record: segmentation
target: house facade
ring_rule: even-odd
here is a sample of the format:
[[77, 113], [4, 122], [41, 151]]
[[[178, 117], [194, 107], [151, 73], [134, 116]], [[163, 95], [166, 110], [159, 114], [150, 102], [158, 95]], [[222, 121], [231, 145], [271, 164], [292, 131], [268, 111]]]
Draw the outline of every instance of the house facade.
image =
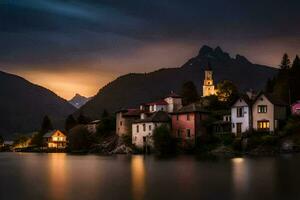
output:
[[203, 110], [200, 105], [195, 104], [191, 104], [186, 106], [185, 106], [180, 109], [177, 111], [172, 113], [172, 136], [177, 139], [180, 143], [180, 145], [184, 147], [187, 146], [194, 146], [196, 143], [196, 139], [201, 136], [203, 136], [206, 134], [206, 130], [202, 121], [208, 118], [208, 112]]
[[[133, 144], [139, 148], [144, 148], [146, 147], [152, 149], [154, 146], [152, 138], [155, 128], [165, 125], [170, 128], [170, 118], [167, 112], [162, 111], [158, 111], [158, 112], [153, 113], [148, 117], [143, 117], [140, 119], [133, 122], [132, 127], [132, 144]], [[140, 115], [143, 116], [145, 115]]]
[[140, 113], [141, 115], [142, 111], [138, 109], [125, 109], [118, 111], [116, 114], [116, 133], [119, 137], [120, 136], [131, 134], [132, 124], [134, 121], [140, 118]]
[[252, 121], [252, 109], [250, 99], [249, 100], [247, 96], [243, 96], [239, 98], [238, 98], [235, 102], [231, 108], [231, 122], [232, 124], [231, 131], [234, 135], [239, 137], [243, 133], [251, 129], [252, 124], [251, 119]]
[[174, 112], [180, 109], [181, 107], [182, 109], [182, 97], [172, 92], [172, 93], [165, 97], [164, 100], [166, 103], [167, 101], [167, 112], [170, 113]]
[[292, 104], [291, 109], [291, 113], [294, 115], [300, 115], [300, 101], [295, 102], [297, 103]]
[[257, 96], [257, 97], [253, 104], [252, 108], [253, 122], [253, 129], [257, 130], [258, 131], [275, 132], [280, 126], [281, 122], [286, 119], [287, 113], [287, 104], [268, 94], [262, 93]]
[[63, 149], [67, 147], [67, 136], [65, 134], [58, 130], [54, 130], [47, 133], [43, 136], [45, 144], [46, 144], [47, 148], [54, 148]]

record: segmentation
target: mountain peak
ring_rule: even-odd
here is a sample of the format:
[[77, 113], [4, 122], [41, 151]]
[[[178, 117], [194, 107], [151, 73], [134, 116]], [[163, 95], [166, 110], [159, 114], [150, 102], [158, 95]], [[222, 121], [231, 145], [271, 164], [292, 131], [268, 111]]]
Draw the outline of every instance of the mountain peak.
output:
[[212, 53], [213, 53], [213, 48], [210, 47], [206, 45], [203, 45], [199, 51], [199, 52], [198, 56], [202, 56], [200, 57], [205, 56], [206, 56]]
[[230, 59], [230, 57], [229, 53], [225, 52], [221, 49], [222, 48], [218, 46], [214, 49], [206, 45], [204, 45], [200, 50], [198, 56], [198, 57], [203, 58], [213, 58], [217, 59], [226, 60]]
[[79, 94], [80, 93], [76, 93], [74, 97], [70, 100], [69, 99], [69, 103], [73, 105], [74, 107], [79, 108], [89, 101], [91, 99], [89, 98], [88, 98]]

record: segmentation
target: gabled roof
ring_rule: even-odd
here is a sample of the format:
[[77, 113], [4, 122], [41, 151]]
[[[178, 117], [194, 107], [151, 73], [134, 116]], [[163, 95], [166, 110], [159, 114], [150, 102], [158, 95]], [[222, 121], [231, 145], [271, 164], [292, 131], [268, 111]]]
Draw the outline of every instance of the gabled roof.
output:
[[146, 105], [168, 105], [168, 103], [164, 100], [161, 100], [157, 101], [144, 104]]
[[168, 113], [167, 113], [163, 111], [159, 111], [155, 112], [150, 116], [145, 119], [136, 120], [135, 123], [150, 122], [168, 122], [170, 121], [170, 117], [169, 117]]
[[247, 105], [250, 106], [253, 104], [253, 100], [251, 100], [247, 94], [243, 94], [239, 95], [239, 96], [235, 101], [234, 100], [231, 106], [232, 108], [237, 102], [238, 101], [241, 99], [244, 100]]
[[50, 137], [57, 132], [61, 133], [61, 134], [65, 135], [65, 134], [58, 130], [53, 130], [48, 132], [42, 137], [47, 138], [49, 138]]
[[263, 95], [273, 104], [279, 106], [288, 106], [288, 104], [279, 98], [274, 95], [268, 93], [260, 92], [257, 96], [255, 100], [256, 103], [257, 99]]
[[172, 91], [169, 95], [165, 96], [165, 98], [171, 97], [172, 98], [183, 98], [181, 96], [177, 94]]
[[204, 113], [208, 113], [210, 112], [202, 108], [202, 106], [198, 104], [194, 103], [193, 103], [191, 104], [190, 104], [181, 108], [177, 111], [172, 113], [172, 114], [187, 113], [197, 113], [195, 112]]
[[126, 112], [124, 112], [123, 116], [126, 117], [131, 117], [140, 116], [140, 115], [143, 111], [139, 109], [127, 109]]

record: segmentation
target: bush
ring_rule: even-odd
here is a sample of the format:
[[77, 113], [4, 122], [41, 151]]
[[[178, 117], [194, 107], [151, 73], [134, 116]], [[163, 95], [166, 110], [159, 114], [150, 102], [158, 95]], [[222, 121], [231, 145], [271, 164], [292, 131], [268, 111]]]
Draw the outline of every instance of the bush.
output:
[[219, 138], [220, 142], [221, 141], [223, 145], [228, 146], [233, 144], [234, 140], [234, 138], [232, 134], [227, 134], [225, 135], [220, 135]]
[[291, 116], [288, 120], [286, 124], [283, 129], [283, 131], [279, 134], [282, 136], [290, 135], [294, 134], [298, 134], [299, 133], [300, 135], [300, 116]]
[[79, 125], [70, 130], [68, 138], [69, 140], [69, 149], [72, 151], [77, 151], [88, 150], [94, 142], [94, 138], [93, 137], [88, 131], [85, 126], [81, 125]]
[[277, 145], [279, 140], [277, 136], [267, 135], [263, 136], [261, 138], [261, 143], [265, 145]]
[[126, 135], [122, 135], [121, 139], [122, 137], [122, 140], [126, 146], [132, 146], [132, 138], [131, 134], [124, 134]]
[[237, 151], [242, 151], [242, 139], [238, 138], [234, 139], [234, 140], [232, 144], [233, 149]]
[[165, 125], [163, 125], [156, 128], [153, 133], [153, 138], [155, 149], [161, 154], [167, 154], [174, 153], [175, 151], [175, 143], [171, 136], [170, 129]]

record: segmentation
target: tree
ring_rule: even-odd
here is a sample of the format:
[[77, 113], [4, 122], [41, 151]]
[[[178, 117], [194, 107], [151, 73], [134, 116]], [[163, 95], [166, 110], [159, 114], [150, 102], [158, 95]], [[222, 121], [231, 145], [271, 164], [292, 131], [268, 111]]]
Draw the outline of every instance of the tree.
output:
[[300, 67], [300, 59], [298, 55], [296, 55], [295, 59], [293, 61], [291, 69], [295, 69]]
[[3, 145], [4, 141], [4, 137], [3, 139], [2, 135], [0, 135], [0, 146]]
[[196, 86], [195, 85], [192, 81], [188, 81], [183, 84], [181, 92], [181, 96], [183, 97], [183, 105], [187, 105], [196, 101], [200, 98], [199, 97]]
[[48, 131], [53, 130], [53, 126], [51, 121], [49, 117], [46, 115], [43, 119], [41, 127], [40, 133], [43, 135], [48, 132]]
[[89, 118], [88, 118], [81, 112], [77, 119], [77, 122], [80, 124], [85, 124], [89, 123], [90, 119], [89, 121]]
[[219, 83], [218, 82], [217, 89], [217, 96], [220, 101], [226, 102], [230, 101], [238, 95], [238, 90], [236, 86], [231, 81], [227, 80], [224, 80]]
[[286, 70], [290, 68], [290, 64], [291, 64], [289, 57], [287, 53], [285, 53], [282, 58], [281, 64], [279, 65], [281, 69]]
[[92, 136], [88, 131], [86, 127], [82, 125], [79, 125], [70, 130], [68, 137], [69, 143], [69, 145], [68, 146], [71, 151], [85, 151], [89, 149], [93, 143], [93, 141], [94, 141]]
[[68, 131], [77, 125], [77, 122], [73, 116], [74, 115], [69, 115], [66, 120], [65, 123], [65, 130]]
[[104, 109], [101, 116], [101, 119], [108, 118], [109, 116], [109, 114], [107, 110], [105, 109]]
[[42, 132], [38, 132], [34, 134], [33, 134], [31, 139], [30, 141], [30, 145], [34, 146], [39, 147], [43, 146], [43, 134], [40, 133]]
[[175, 145], [173, 140], [171, 136], [170, 129], [165, 125], [161, 125], [154, 130], [153, 135], [154, 146], [157, 151], [161, 154], [165, 154], [174, 153], [175, 149]]

